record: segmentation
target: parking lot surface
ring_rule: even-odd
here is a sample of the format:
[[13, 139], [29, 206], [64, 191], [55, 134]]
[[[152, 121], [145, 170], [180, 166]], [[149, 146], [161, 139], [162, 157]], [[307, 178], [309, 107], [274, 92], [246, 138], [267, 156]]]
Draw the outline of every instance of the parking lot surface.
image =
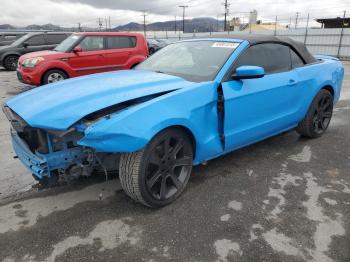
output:
[[[35, 183], [30, 175], [14, 157], [9, 135], [9, 125], [2, 111], [0, 115], [0, 248], [0, 261], [8, 262], [13, 261], [298, 261], [350, 261], [350, 73], [350, 63], [344, 62], [346, 71], [341, 99], [335, 108], [331, 124], [325, 135], [318, 139], [309, 140], [300, 137], [293, 131], [277, 136], [211, 161], [205, 166], [195, 167], [186, 191], [178, 200], [169, 206], [156, 210], [143, 207], [125, 196], [117, 179], [106, 181], [98, 177], [88, 179], [69, 185], [41, 191], [30, 188]], [[0, 71], [0, 86], [1, 102], [12, 96], [29, 88], [19, 83], [14, 72]]]

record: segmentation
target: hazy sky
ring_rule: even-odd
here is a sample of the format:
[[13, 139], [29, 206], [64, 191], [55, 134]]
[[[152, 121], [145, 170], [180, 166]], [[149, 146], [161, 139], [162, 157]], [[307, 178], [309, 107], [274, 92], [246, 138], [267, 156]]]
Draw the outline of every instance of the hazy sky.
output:
[[[180, 19], [182, 15], [182, 10], [177, 6], [182, 5], [190, 6], [186, 9], [186, 17], [210, 16], [215, 17], [219, 16], [221, 19], [224, 12], [224, 8], [222, 4], [223, 0], [109, 0], [0, 0], [0, 24], [8, 23], [17, 26], [22, 26], [32, 24], [44, 24], [49, 23], [58, 24], [64, 26], [76, 26], [79, 21], [84, 26], [97, 26], [97, 17], [106, 18], [111, 15], [112, 26], [124, 24], [132, 21], [142, 23], [142, 18], [140, 10], [146, 10], [148, 15], [147, 20], [148, 23], [158, 21], [173, 20], [175, 15]], [[264, 20], [273, 20], [276, 15], [285, 22], [291, 18], [294, 21], [297, 11], [301, 14], [298, 16], [302, 19], [307, 17], [307, 13], [310, 12], [312, 18], [321, 17], [330, 17], [341, 16], [344, 9], [350, 14], [350, 0], [242, 0], [230, 0], [230, 17], [235, 16], [241, 16], [253, 9], [257, 10], [260, 18]]]

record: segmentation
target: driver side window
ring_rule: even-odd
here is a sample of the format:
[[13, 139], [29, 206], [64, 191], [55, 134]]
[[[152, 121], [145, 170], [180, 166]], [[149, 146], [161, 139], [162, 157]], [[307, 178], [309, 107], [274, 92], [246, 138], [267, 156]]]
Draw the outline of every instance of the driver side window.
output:
[[246, 65], [263, 67], [265, 70], [265, 74], [270, 74], [284, 72], [291, 70], [290, 48], [286, 45], [271, 43], [267, 43], [261, 44], [254, 45], [250, 47], [237, 59], [234, 65], [234, 70], [240, 66]]

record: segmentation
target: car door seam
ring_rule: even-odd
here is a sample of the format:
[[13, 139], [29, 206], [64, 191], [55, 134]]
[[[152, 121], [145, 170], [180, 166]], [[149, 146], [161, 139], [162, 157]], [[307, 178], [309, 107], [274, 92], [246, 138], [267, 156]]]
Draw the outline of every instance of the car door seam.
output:
[[224, 95], [222, 87], [222, 84], [220, 84], [217, 89], [217, 104], [218, 122], [218, 129], [219, 137], [223, 150], [225, 150], [225, 143], [224, 124], [225, 109], [224, 106]]

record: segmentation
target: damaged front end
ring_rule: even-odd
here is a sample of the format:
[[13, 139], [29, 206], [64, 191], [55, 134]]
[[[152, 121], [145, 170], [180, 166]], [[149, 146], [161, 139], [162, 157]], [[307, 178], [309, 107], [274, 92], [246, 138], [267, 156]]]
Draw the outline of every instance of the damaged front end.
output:
[[11, 131], [11, 135], [13, 147], [17, 156], [26, 167], [32, 173], [34, 178], [44, 185], [52, 185], [63, 181], [68, 182], [81, 176], [89, 176], [95, 172], [102, 172], [106, 175], [112, 171], [116, 171], [118, 167], [118, 155], [109, 153], [96, 153], [94, 149], [85, 147], [78, 145], [78, 141], [84, 136], [83, 130], [74, 127], [64, 132], [40, 129], [31, 127], [19, 116], [6, 105], [2, 109], [12, 125]]

